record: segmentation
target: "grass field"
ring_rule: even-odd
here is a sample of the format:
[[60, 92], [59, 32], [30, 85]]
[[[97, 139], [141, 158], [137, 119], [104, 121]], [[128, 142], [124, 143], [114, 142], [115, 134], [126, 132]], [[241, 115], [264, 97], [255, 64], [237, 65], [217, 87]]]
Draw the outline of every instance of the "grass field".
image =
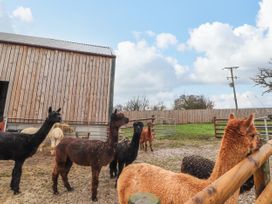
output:
[[[214, 137], [214, 127], [212, 123], [202, 123], [200, 124], [191, 124], [171, 125], [156, 125], [155, 128], [156, 139], [160, 140], [163, 139], [175, 140], [188, 139], [206, 139], [212, 137]], [[133, 132], [132, 128], [124, 128], [123, 130], [122, 128], [122, 133], [123, 137], [126, 137], [131, 138], [133, 133], [131, 132]]]

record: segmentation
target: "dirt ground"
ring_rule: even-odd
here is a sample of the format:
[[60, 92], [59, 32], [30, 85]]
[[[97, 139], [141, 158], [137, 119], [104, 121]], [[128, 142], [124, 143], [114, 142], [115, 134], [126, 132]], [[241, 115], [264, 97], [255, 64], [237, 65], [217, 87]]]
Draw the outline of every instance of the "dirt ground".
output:
[[[78, 204], [93, 203], [90, 201], [91, 177], [91, 171], [89, 167], [85, 167], [74, 165], [73, 166], [69, 174], [69, 178], [70, 184], [76, 189], [72, 192], [68, 192], [63, 186], [61, 179], [59, 179], [59, 190], [60, 194], [56, 196], [52, 194], [51, 172], [53, 167], [53, 159], [48, 151], [42, 153], [38, 152], [31, 158], [27, 159], [23, 167], [23, 172], [20, 186], [21, 194], [14, 196], [12, 192], [9, 188], [10, 176], [14, 162], [10, 161], [0, 161], [0, 204], [32, 204], [41, 203], [46, 204], [57, 203], [61, 204], [65, 203]], [[193, 140], [181, 142], [167, 140], [157, 141], [154, 148], [154, 152], [147, 152], [139, 151], [138, 159], [134, 162], [147, 162], [176, 172], [180, 172], [180, 166], [182, 158], [185, 156], [193, 154], [198, 154], [214, 160], [218, 149], [220, 141], [215, 139], [209, 139], [211, 140], [191, 141]], [[100, 176], [100, 181], [98, 191], [98, 200], [97, 204], [114, 204], [118, 203], [116, 190], [114, 187], [114, 180], [109, 177], [108, 165], [102, 169]], [[254, 202], [254, 190], [240, 196], [239, 203], [248, 204]]]

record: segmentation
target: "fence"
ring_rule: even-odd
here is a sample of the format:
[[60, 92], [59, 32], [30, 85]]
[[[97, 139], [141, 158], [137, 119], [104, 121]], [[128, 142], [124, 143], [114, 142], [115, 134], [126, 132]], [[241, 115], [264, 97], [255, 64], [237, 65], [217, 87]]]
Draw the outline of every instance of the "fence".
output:
[[[264, 145], [258, 151], [242, 161], [211, 184], [201, 191], [188, 201], [187, 200], [186, 204], [195, 204], [199, 203], [208, 204], [206, 203], [212, 204], [223, 203], [249, 178], [254, 173], [254, 181], [256, 193], [256, 200], [255, 204], [267, 204], [271, 203], [272, 185], [269, 181], [269, 176], [265, 177], [265, 175], [270, 173], [269, 172], [265, 173], [265, 168], [264, 164], [272, 153], [272, 139]], [[232, 179], [237, 178], [239, 179]]]
[[[272, 121], [270, 117], [259, 117], [254, 120], [255, 126], [259, 133], [260, 133], [261, 137], [267, 139], [265, 140], [271, 139], [272, 135]], [[228, 120], [229, 119], [223, 118], [225, 119], [213, 117], [215, 118], [213, 120], [214, 125], [215, 135], [216, 138], [220, 138], [223, 136], [224, 130], [225, 127]]]
[[248, 117], [251, 113], [255, 113], [255, 117], [260, 117], [264, 115], [267, 115], [272, 114], [272, 108], [250, 108], [246, 109], [240, 109], [237, 111], [234, 109], [210, 109], [212, 110], [207, 109], [189, 110], [176, 110], [154, 111], [136, 111], [124, 112], [127, 117], [130, 118], [134, 119], [143, 118], [148, 118], [154, 115], [158, 118], [170, 118], [175, 120], [176, 124], [198, 123], [209, 123], [213, 122], [213, 118], [215, 117], [220, 118], [228, 118], [228, 117], [230, 113], [234, 113], [238, 117]]

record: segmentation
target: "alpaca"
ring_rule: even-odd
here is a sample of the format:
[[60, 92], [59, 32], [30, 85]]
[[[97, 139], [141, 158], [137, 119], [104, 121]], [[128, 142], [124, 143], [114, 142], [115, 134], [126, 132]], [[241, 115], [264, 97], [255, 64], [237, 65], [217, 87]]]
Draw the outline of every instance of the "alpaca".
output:
[[143, 129], [142, 132], [140, 140], [140, 145], [142, 150], [143, 148], [146, 152], [147, 150], [147, 142], [149, 142], [150, 150], [153, 151], [152, 144], [153, 138], [154, 140], [154, 135], [152, 133], [151, 128], [153, 124], [149, 122], [148, 124], [147, 122], [147, 126], [149, 127]]
[[111, 162], [113, 158], [116, 148], [118, 141], [118, 132], [120, 127], [128, 123], [129, 119], [125, 117], [123, 113], [117, 113], [117, 109], [111, 116], [109, 127], [109, 133], [106, 143], [98, 140], [89, 140], [77, 138], [64, 138], [57, 146], [55, 150], [56, 151], [55, 158], [55, 166], [52, 173], [53, 189], [54, 194], [58, 194], [58, 190], [57, 188], [58, 182], [58, 178], [59, 174], [61, 175], [64, 185], [67, 189], [69, 191], [73, 190], [68, 181], [68, 174], [71, 167], [74, 161], [77, 165], [87, 166], [91, 166], [92, 174], [92, 195], [91, 197], [92, 201], [97, 201], [97, 190], [99, 182], [99, 174], [101, 170], [102, 166], [105, 166]]
[[[51, 143], [51, 151], [50, 149], [51, 155], [54, 155], [55, 151], [56, 150], [54, 150], [57, 145], [64, 137], [64, 133], [67, 132], [69, 133], [74, 132], [74, 129], [66, 123], [55, 123], [53, 127], [52, 127], [45, 140], [40, 144], [39, 149], [40, 152], [43, 152], [44, 147], [48, 144]], [[34, 127], [30, 127], [22, 130], [21, 133], [25, 133], [32, 134], [36, 133], [39, 129]]]
[[[133, 125], [134, 131], [133, 135], [132, 140], [129, 144], [129, 140], [124, 140], [118, 143], [117, 146], [113, 161], [110, 164], [110, 174], [111, 178], [117, 177], [118, 178], [122, 171], [123, 167], [128, 165], [132, 163], [136, 158], [138, 154], [140, 136], [144, 125], [143, 124], [142, 122], [134, 122]], [[117, 171], [117, 163], [118, 165], [118, 174]]]
[[[201, 179], [205, 179], [209, 178], [211, 174], [215, 164], [215, 162], [211, 160], [205, 158], [201, 156], [195, 155], [191, 155], [183, 158], [181, 167], [181, 171], [182, 173], [186, 173]], [[241, 187], [240, 190], [240, 194], [241, 194], [250, 190], [254, 185], [254, 180], [252, 175]]]
[[[198, 192], [202, 190], [229, 170], [246, 157], [248, 153], [259, 149], [261, 144], [257, 131], [253, 123], [254, 117], [252, 113], [248, 118], [241, 120], [235, 118], [233, 114], [230, 114], [227, 125], [225, 128], [224, 135], [221, 142], [221, 145], [213, 171], [211, 175], [207, 180], [199, 179], [190, 175], [182, 173], [175, 173], [153, 165], [143, 163], [137, 164], [132, 164], [125, 168], [124, 169], [118, 180], [117, 186], [119, 202], [121, 204], [128, 203], [129, 196], [137, 192], [149, 192], [158, 196], [162, 204], [171, 203], [184, 203]], [[236, 203], [239, 195], [239, 189], [228, 199], [227, 203]]]
[[43, 124], [39, 130], [39, 131], [34, 134], [27, 134], [15, 132], [6, 132], [0, 133], [0, 160], [15, 160], [15, 165], [12, 172], [12, 177], [10, 185], [11, 189], [16, 194], [20, 193], [19, 188], [20, 181], [22, 172], [22, 167], [26, 159], [31, 156], [35, 154], [39, 146], [45, 138], [51, 128], [56, 122], [60, 122], [61, 120], [60, 108], [56, 111], [52, 111], [52, 107], [49, 107], [48, 116]]

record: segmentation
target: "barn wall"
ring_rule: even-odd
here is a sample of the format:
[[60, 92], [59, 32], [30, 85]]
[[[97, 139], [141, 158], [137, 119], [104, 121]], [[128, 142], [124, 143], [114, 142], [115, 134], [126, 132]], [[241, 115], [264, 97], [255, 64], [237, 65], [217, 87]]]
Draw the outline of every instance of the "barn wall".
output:
[[10, 121], [25, 119], [43, 120], [47, 115], [48, 106], [52, 106], [55, 109], [61, 106], [62, 112], [63, 120], [83, 124], [103, 124], [108, 123], [110, 104], [110, 99], [112, 64], [113, 58], [104, 56], [93, 55], [75, 52], [50, 49], [5, 43], [0, 43], [0, 80], [9, 81], [9, 89], [6, 106], [7, 114]]

